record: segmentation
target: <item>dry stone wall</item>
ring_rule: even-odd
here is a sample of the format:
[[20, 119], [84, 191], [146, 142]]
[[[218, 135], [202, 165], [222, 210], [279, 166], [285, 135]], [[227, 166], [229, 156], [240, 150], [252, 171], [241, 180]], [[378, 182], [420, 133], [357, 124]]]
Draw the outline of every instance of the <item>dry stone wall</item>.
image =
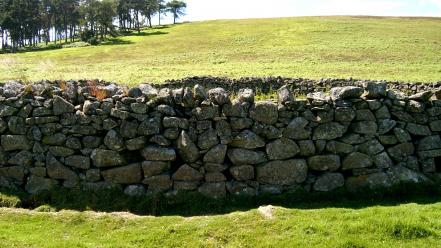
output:
[[276, 101], [255, 101], [255, 92], [251, 89], [238, 89], [233, 98], [224, 88], [206, 89], [199, 84], [189, 87], [157, 89], [151, 85], [145, 84], [131, 88], [120, 87], [113, 84], [69, 81], [56, 81], [25, 85], [15, 82], [7, 83], [0, 87], [0, 186], [20, 188], [32, 193], [58, 186], [96, 190], [112, 187], [120, 187], [129, 195], [160, 193], [168, 194], [179, 191], [197, 191], [209, 197], [224, 197], [229, 194], [250, 196], [265, 193], [276, 194], [304, 189], [308, 191], [330, 191], [342, 188], [352, 191], [389, 187], [401, 183], [437, 183], [441, 167], [441, 92], [434, 89], [409, 96], [388, 87], [384, 82], [365, 82], [361, 85], [331, 88], [328, 93], [314, 92], [307, 95], [306, 99], [295, 99], [291, 85], [279, 87]]

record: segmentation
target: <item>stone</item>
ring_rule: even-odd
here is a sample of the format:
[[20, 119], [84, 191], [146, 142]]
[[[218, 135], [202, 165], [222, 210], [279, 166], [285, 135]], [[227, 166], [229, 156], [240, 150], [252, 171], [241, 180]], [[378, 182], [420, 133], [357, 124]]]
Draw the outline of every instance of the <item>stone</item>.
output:
[[75, 155], [71, 156], [70, 156], [65, 159], [65, 163], [68, 167], [69, 166], [81, 169], [89, 169], [90, 167], [90, 158], [85, 156]]
[[1, 138], [1, 147], [6, 151], [22, 150], [26, 150], [31, 148], [31, 146], [25, 135], [2, 135]]
[[342, 125], [338, 123], [334, 122], [328, 122], [330, 123], [325, 123], [320, 125], [314, 129], [313, 138], [313, 140], [331, 140], [342, 137], [346, 131], [346, 128]]
[[373, 162], [376, 167], [381, 168], [389, 168], [393, 166], [394, 164], [390, 157], [389, 156], [387, 152], [383, 152], [379, 154], [378, 154], [373, 157]]
[[429, 115], [432, 116], [437, 116], [441, 115], [441, 107], [431, 107], [433, 108], [429, 108], [426, 110]]
[[398, 162], [405, 161], [406, 158], [411, 155], [414, 154], [415, 150], [415, 148], [413, 144], [411, 143], [402, 143], [387, 149], [388, 154], [390, 155], [392, 159]]
[[100, 106], [101, 105], [99, 101], [94, 101], [94, 102], [87, 100], [86, 100], [83, 105], [83, 110], [84, 114], [89, 115], [96, 115], [98, 110]]
[[45, 136], [43, 137], [42, 142], [43, 144], [47, 145], [60, 146], [64, 145], [67, 138], [65, 134], [61, 133], [56, 133], [51, 135]]
[[127, 94], [129, 97], [136, 98], [141, 97], [143, 93], [141, 89], [137, 87], [133, 87], [128, 90]]
[[227, 145], [219, 144], [212, 148], [205, 154], [203, 159], [204, 163], [211, 163], [220, 164], [224, 163], [225, 158], [227, 150]]
[[221, 120], [216, 122], [216, 131], [218, 136], [219, 136], [221, 144], [227, 144], [231, 143], [232, 139], [233, 139], [232, 134], [232, 130], [230, 125], [227, 121], [223, 120]]
[[156, 107], [158, 108], [156, 108], [158, 112], [164, 114], [162, 115], [170, 116], [174, 116], [176, 115], [176, 111], [173, 109], [174, 108], [168, 105], [162, 104], [158, 106]]
[[127, 111], [117, 109], [113, 108], [111, 110], [110, 116], [111, 116], [118, 119], [125, 120], [129, 118], [130, 117], [130, 113]]
[[101, 137], [93, 136], [84, 136], [82, 139], [82, 143], [85, 148], [98, 148], [101, 144], [102, 140]]
[[188, 129], [189, 127], [189, 123], [187, 119], [175, 117], [164, 117], [163, 122], [164, 129], [165, 128], [175, 128]]
[[415, 113], [420, 113], [424, 112], [425, 106], [425, 104], [424, 103], [412, 100], [410, 100], [407, 105], [406, 109], [408, 112]]
[[330, 102], [331, 98], [328, 96], [323, 92], [313, 92], [307, 94], [307, 100], [314, 106], [321, 106], [325, 104], [326, 103]]
[[418, 153], [419, 158], [425, 160], [423, 159], [436, 158], [441, 157], [441, 149], [435, 149], [437, 150], [420, 151]]
[[0, 134], [3, 134], [6, 130], [8, 127], [8, 125], [4, 120], [0, 119]]
[[163, 147], [157, 146], [147, 146], [147, 147], [142, 150], [141, 149], [141, 154], [146, 160], [153, 161], [174, 161], [176, 158], [176, 153], [174, 149], [172, 148]]
[[368, 82], [364, 84], [364, 85], [366, 93], [365, 92], [365, 97], [369, 99], [382, 98], [387, 96], [387, 84], [383, 82]]
[[330, 93], [332, 100], [336, 101], [337, 100], [349, 99], [358, 98], [362, 95], [364, 91], [363, 88], [359, 87], [351, 86], [348, 86], [344, 87], [336, 87], [332, 88]]
[[142, 164], [142, 170], [143, 168], [144, 175], [146, 178], [161, 174], [168, 171], [171, 167], [170, 162], [156, 161], [144, 161]]
[[140, 185], [128, 185], [124, 190], [124, 194], [130, 196], [134, 197], [138, 196], [142, 196], [145, 195], [146, 192], [144, 186]]
[[274, 103], [269, 101], [259, 101], [254, 104], [254, 105], [250, 110], [250, 118], [261, 123], [271, 125], [276, 123], [278, 119], [278, 109], [277, 104]]
[[207, 163], [205, 163], [204, 166], [205, 171], [208, 172], [222, 172], [228, 169], [228, 165], [224, 164]]
[[263, 163], [267, 161], [266, 157], [264, 152], [250, 150], [238, 148], [236, 149], [229, 149], [227, 152], [228, 157], [234, 165], [251, 165]]
[[354, 148], [352, 145], [341, 142], [330, 140], [332, 141], [328, 141], [326, 145], [326, 151], [330, 152], [330, 153], [342, 155], [351, 153], [352, 151], [353, 153]]
[[209, 149], [219, 144], [219, 140], [218, 139], [216, 130], [212, 129], [210, 129], [199, 135], [198, 139], [197, 144], [200, 149], [205, 150]]
[[198, 120], [211, 120], [219, 116], [219, 107], [217, 106], [202, 106], [194, 109], [193, 110], [193, 114], [197, 119]]
[[66, 147], [72, 149], [76, 150], [80, 150], [82, 147], [82, 145], [80, 139], [75, 137], [71, 137], [67, 139], [65, 143]]
[[226, 197], [226, 189], [225, 182], [215, 182], [217, 183], [206, 182], [199, 187], [198, 190], [199, 193], [206, 197], [217, 199]]
[[240, 89], [238, 93], [237, 98], [240, 102], [246, 102], [253, 103], [255, 95], [253, 90], [248, 88], [244, 88], [246, 89]]
[[208, 182], [225, 182], [226, 180], [226, 178], [224, 174], [219, 172], [210, 172], [205, 174], [205, 181]]
[[309, 123], [305, 118], [301, 117], [296, 117], [290, 122], [283, 132], [283, 137], [284, 137], [296, 140], [302, 140], [309, 139], [311, 136], [312, 131], [310, 127], [308, 127], [308, 123]]
[[372, 139], [358, 146], [358, 151], [365, 154], [372, 156], [384, 151], [384, 148], [382, 144], [376, 139]]
[[58, 96], [54, 96], [53, 107], [53, 114], [56, 115], [60, 115], [66, 113], [71, 113], [75, 112], [75, 106], [66, 100]]
[[374, 164], [371, 158], [371, 157], [365, 154], [358, 152], [353, 152], [345, 157], [342, 162], [342, 169], [345, 170], [370, 167]]
[[391, 179], [393, 183], [393, 184], [404, 183], [408, 183], [406, 184], [413, 183], [427, 183], [431, 181], [427, 178], [427, 177], [420, 173], [411, 170], [405, 167], [401, 166], [394, 166], [396, 167], [392, 167], [389, 173]]
[[10, 158], [7, 162], [7, 164], [14, 165], [19, 165], [28, 167], [32, 166], [33, 160], [33, 155], [30, 151], [24, 150], [19, 152]]
[[144, 179], [143, 183], [147, 185], [148, 185], [148, 190], [154, 192], [164, 192], [169, 190], [172, 188], [173, 182], [168, 174], [164, 174], [162, 175], [157, 175]]
[[425, 91], [413, 95], [408, 98], [409, 100], [413, 100], [425, 102], [429, 101], [432, 96], [433, 96], [433, 92], [429, 91]]
[[341, 165], [340, 158], [338, 155], [316, 155], [318, 156], [309, 157], [308, 160], [308, 167], [313, 170], [318, 171], [327, 171], [325, 170], [331, 171], [335, 171], [339, 169]]
[[439, 121], [434, 121], [430, 122], [430, 129], [434, 132], [441, 132], [441, 120], [437, 120]]
[[428, 136], [419, 140], [418, 145], [418, 151], [430, 150], [441, 149], [441, 139], [439, 135], [434, 135], [432, 136]]
[[378, 109], [375, 113], [375, 117], [378, 119], [390, 119], [391, 117], [391, 115], [387, 107], [388, 106], [382, 106], [382, 107]]
[[86, 171], [86, 181], [89, 182], [96, 182], [101, 180], [101, 173], [99, 169], [90, 169]]
[[125, 159], [117, 152], [116, 151], [99, 149], [95, 149], [91, 154], [91, 158], [92, 160], [94, 165], [99, 168], [109, 167], [113, 167], [122, 165], [125, 163]]
[[177, 144], [177, 148], [178, 152], [181, 157], [185, 162], [190, 163], [196, 162], [199, 158], [199, 150], [197, 146], [194, 143], [189, 136], [186, 131], [182, 131], [178, 139]]
[[316, 152], [316, 148], [312, 140], [300, 140], [302, 141], [298, 141], [298, 143], [300, 150], [300, 154], [298, 155], [305, 157], [311, 156], [315, 154]]
[[145, 137], [139, 137], [137, 138], [136, 138], [128, 140], [125, 141], [125, 145], [126, 149], [130, 151], [140, 150], [145, 147], [146, 141]]
[[427, 136], [431, 135], [431, 132], [428, 126], [416, 124], [414, 123], [408, 123], [406, 127], [406, 129], [411, 135], [420, 136]]
[[376, 122], [374, 121], [363, 121], [359, 122], [356, 122], [351, 124], [351, 128], [353, 132], [360, 134], [371, 135], [375, 135], [377, 132], [378, 127]]
[[69, 181], [77, 181], [78, 179], [78, 175], [73, 171], [59, 162], [59, 161], [52, 156], [48, 154], [46, 162], [47, 173], [49, 177], [55, 179], [59, 179]]
[[275, 185], [289, 185], [300, 184], [306, 180], [308, 167], [306, 161], [302, 159], [291, 159], [293, 160], [277, 161], [273, 161], [269, 162], [262, 166], [257, 167], [256, 176], [258, 182], [263, 183]]
[[197, 84], [193, 87], [194, 97], [194, 98], [200, 101], [204, 101], [208, 97], [204, 87], [198, 84]]
[[350, 122], [356, 117], [356, 113], [352, 108], [344, 107], [337, 107], [335, 111], [335, 121], [340, 122]]
[[120, 129], [120, 134], [123, 138], [127, 138], [131, 139], [132, 138], [136, 138], [138, 133], [138, 126], [139, 126], [137, 121], [129, 121], [123, 120], [125, 121], [122, 121]]
[[227, 191], [232, 195], [242, 197], [251, 197], [256, 196], [258, 192], [257, 191], [255, 188], [249, 186], [245, 183], [244, 182], [240, 182], [232, 181], [233, 182], [228, 182], [226, 183]]
[[208, 94], [210, 101], [217, 105], [223, 105], [229, 102], [230, 102], [230, 100], [227, 92], [222, 88], [213, 88], [215, 89], [210, 89], [208, 92]]
[[111, 150], [117, 151], [121, 151], [125, 149], [125, 146], [124, 141], [120, 134], [114, 130], [109, 130], [111, 131], [108, 131], [104, 139], [104, 144]]
[[253, 132], [249, 130], [245, 130], [241, 132], [236, 136], [235, 136], [230, 144], [230, 146], [235, 147], [249, 149], [259, 148], [265, 146], [265, 143], [263, 139]]
[[35, 176], [31, 176], [28, 180], [26, 185], [25, 188], [26, 191], [31, 194], [35, 194], [44, 191], [50, 190], [54, 188], [57, 184], [57, 181], [53, 179], [44, 178]]
[[348, 177], [346, 180], [345, 186], [348, 191], [353, 192], [357, 192], [368, 189], [372, 190], [390, 187], [394, 184], [393, 183], [390, 177], [385, 173], [379, 172], [380, 173], [376, 173], [359, 176], [353, 177]]
[[345, 182], [344, 176], [340, 173], [326, 173], [318, 177], [313, 186], [313, 189], [316, 191], [328, 192], [344, 186]]
[[235, 179], [238, 181], [243, 181], [250, 180], [254, 179], [255, 176], [254, 167], [250, 165], [244, 165], [240, 166], [236, 166], [232, 167], [229, 169], [230, 173], [233, 177]]
[[398, 141], [396, 137], [394, 136], [396, 135], [382, 135], [384, 136], [379, 136], [378, 139], [382, 145], [394, 145], [398, 143]]
[[283, 86], [277, 90], [278, 102], [279, 104], [283, 104], [289, 102], [291, 102], [295, 100], [293, 94], [288, 86], [289, 85], [285, 85]]
[[10, 133], [13, 134], [26, 134], [27, 129], [25, 125], [25, 119], [20, 117], [15, 116], [11, 116], [8, 122], [8, 128]]
[[9, 167], [0, 167], [0, 177], [4, 177], [7, 178], [12, 179], [19, 182], [24, 182], [26, 174], [26, 172], [25, 167], [21, 166], [13, 166]]
[[247, 117], [248, 115], [248, 110], [250, 105], [251, 104], [247, 102], [245, 103], [241, 102], [238, 100], [233, 100], [231, 103], [223, 105], [222, 110], [222, 112], [225, 116], [230, 117]]
[[130, 109], [133, 110], [131, 111], [137, 114], [146, 114], [148, 110], [148, 106], [144, 103], [131, 103], [130, 105]]
[[372, 110], [366, 109], [358, 109], [356, 112], [356, 121], [375, 121], [376, 119], [374, 115], [371, 111]]
[[158, 134], [160, 133], [161, 125], [161, 119], [157, 117], [153, 117], [155, 118], [150, 118], [144, 121], [139, 125], [138, 130], [138, 134], [141, 135], [148, 136]]
[[410, 134], [406, 131], [400, 128], [394, 128], [394, 134], [398, 141], [398, 142], [403, 143], [407, 142], [411, 140]]
[[395, 120], [387, 119], [381, 119], [383, 120], [378, 120], [378, 133], [379, 135], [383, 135], [387, 133], [393, 129], [396, 125], [396, 121]]
[[178, 170], [173, 174], [172, 178], [173, 180], [182, 181], [201, 181], [204, 177], [202, 173], [186, 164], [185, 164], [178, 168]]
[[72, 155], [76, 152], [75, 151], [69, 148], [61, 146], [51, 146], [49, 147], [49, 151], [53, 156], [60, 157], [67, 157]]
[[282, 132], [277, 128], [271, 125], [266, 125], [259, 123], [255, 123], [255, 124], [252, 129], [256, 134], [263, 138], [265, 138], [269, 140], [277, 139], [282, 137]]
[[282, 160], [294, 157], [295, 156], [300, 152], [300, 149], [298, 145], [293, 141], [289, 139], [285, 138], [281, 138], [274, 141], [266, 145], [266, 152], [270, 160]]
[[1, 104], [0, 107], [0, 117], [2, 118], [15, 115], [18, 111], [18, 109], [7, 105]]
[[139, 163], [134, 163], [136, 164], [133, 164], [122, 167], [115, 168], [103, 171], [101, 173], [105, 181], [110, 183], [123, 184], [132, 184], [141, 183], [142, 180], [141, 167]]

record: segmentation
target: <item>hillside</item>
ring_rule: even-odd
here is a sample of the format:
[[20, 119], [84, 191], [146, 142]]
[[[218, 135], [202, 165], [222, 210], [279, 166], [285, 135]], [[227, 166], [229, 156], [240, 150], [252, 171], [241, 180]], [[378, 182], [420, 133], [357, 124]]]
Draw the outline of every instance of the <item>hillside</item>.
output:
[[97, 78], [131, 84], [149, 81], [159, 82], [164, 80], [196, 75], [209, 75], [234, 77], [251, 76], [279, 76], [312, 78], [331, 77], [345, 78], [350, 77], [359, 78], [433, 82], [441, 80], [441, 18], [387, 18], [365, 17], [303, 17], [296, 18], [233, 20], [210, 21], [190, 23], [145, 30], [139, 35], [120, 37], [103, 45], [92, 47], [66, 48], [55, 50], [0, 55], [0, 81], [12, 79], [37, 80], [44, 79], [66, 79]]

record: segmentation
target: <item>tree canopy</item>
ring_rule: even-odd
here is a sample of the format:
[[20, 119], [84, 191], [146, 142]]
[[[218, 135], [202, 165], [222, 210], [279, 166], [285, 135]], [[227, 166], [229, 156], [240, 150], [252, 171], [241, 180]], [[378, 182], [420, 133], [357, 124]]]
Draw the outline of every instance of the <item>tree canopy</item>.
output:
[[99, 39], [104, 39], [109, 35], [115, 35], [119, 32], [134, 30], [140, 31], [141, 27], [146, 26], [152, 27], [152, 18], [157, 14], [160, 26], [161, 16], [169, 12], [173, 15], [173, 22], [183, 15], [186, 7], [185, 2], [174, 0], [167, 3], [163, 0], [0, 0], [0, 32], [2, 49], [8, 49], [15, 51], [20, 47], [35, 46], [39, 43], [60, 42], [69, 42], [79, 38], [90, 43], [94, 43]]

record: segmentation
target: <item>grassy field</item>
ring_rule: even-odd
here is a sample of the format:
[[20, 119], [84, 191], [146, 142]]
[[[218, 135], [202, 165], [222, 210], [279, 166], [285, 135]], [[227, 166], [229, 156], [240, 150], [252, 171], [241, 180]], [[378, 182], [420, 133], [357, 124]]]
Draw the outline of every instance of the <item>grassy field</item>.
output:
[[327, 77], [377, 79], [432, 82], [441, 80], [441, 18], [386, 18], [364, 17], [303, 17], [298, 18], [227, 20], [189, 23], [147, 30], [138, 35], [121, 37], [97, 47], [66, 48], [55, 50], [0, 55], [0, 81], [12, 79], [37, 80], [44, 79], [66, 79], [97, 78], [129, 84], [144, 82], [155, 82], [195, 75], [209, 75], [234, 77], [249, 76], [279, 76], [314, 78]]
[[[428, 188], [410, 185], [393, 191], [386, 191], [374, 193], [350, 194], [344, 192], [296, 194], [269, 197], [247, 198], [234, 198], [216, 201], [203, 198], [197, 195], [186, 195], [173, 199], [124, 196], [120, 191], [87, 192], [75, 190], [62, 189], [33, 196], [0, 190], [0, 247], [176, 247], [340, 247], [345, 248], [368, 247], [439, 247], [441, 240], [441, 189], [432, 186]], [[269, 202], [277, 207], [268, 207]], [[153, 212], [155, 216], [144, 215]]]
[[255, 209], [247, 211], [235, 212], [223, 215], [187, 217], [174, 216], [152, 217], [142, 217], [125, 213], [108, 213], [65, 211], [53, 213], [43, 213], [34, 211], [0, 208], [0, 247], [312, 247], [439, 247], [441, 240], [441, 203], [425, 205], [413, 204], [405, 204], [397, 206], [376, 206], [359, 209], [338, 208], [314, 209], [291, 209], [277, 207], [263, 214]]

